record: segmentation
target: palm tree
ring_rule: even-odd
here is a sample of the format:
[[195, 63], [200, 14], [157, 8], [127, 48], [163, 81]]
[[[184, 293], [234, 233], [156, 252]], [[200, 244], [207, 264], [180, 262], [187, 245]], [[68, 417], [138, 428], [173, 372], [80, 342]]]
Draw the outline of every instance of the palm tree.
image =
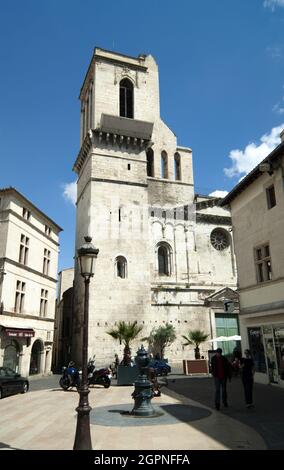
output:
[[158, 328], [153, 330], [148, 337], [141, 339], [148, 341], [149, 347], [153, 353], [158, 353], [161, 359], [165, 358], [164, 357], [165, 348], [171, 344], [176, 338], [175, 328], [170, 324], [166, 322], [165, 326], [161, 326]]
[[204, 332], [205, 331], [199, 330], [195, 330], [189, 331], [188, 335], [186, 336], [183, 335], [182, 338], [186, 340], [186, 343], [183, 344], [183, 346], [191, 345], [195, 345], [194, 352], [195, 350], [195, 359], [200, 359], [200, 354], [199, 345], [204, 342], [206, 341], [209, 336], [209, 335]]
[[130, 365], [131, 359], [131, 354], [130, 345], [131, 341], [136, 338], [143, 328], [143, 326], [138, 326], [136, 321], [131, 323], [131, 322], [120, 321], [117, 326], [117, 327], [106, 332], [115, 339], [118, 340], [120, 344], [124, 344], [124, 352], [123, 365]]

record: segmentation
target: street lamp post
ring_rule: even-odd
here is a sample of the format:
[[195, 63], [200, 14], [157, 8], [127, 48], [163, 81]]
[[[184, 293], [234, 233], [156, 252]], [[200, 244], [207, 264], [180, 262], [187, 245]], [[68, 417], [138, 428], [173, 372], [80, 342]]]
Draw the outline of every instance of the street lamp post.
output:
[[92, 238], [88, 236], [85, 237], [85, 244], [80, 247], [77, 251], [80, 273], [84, 280], [85, 287], [84, 304], [83, 332], [82, 353], [82, 379], [79, 391], [80, 398], [78, 407], [76, 408], [77, 414], [77, 422], [75, 440], [73, 448], [75, 450], [91, 450], [92, 448], [90, 428], [90, 417], [89, 417], [91, 409], [88, 399], [89, 390], [87, 373], [88, 351], [88, 343], [89, 297], [89, 290], [90, 280], [94, 275], [95, 262], [99, 251], [91, 242]]

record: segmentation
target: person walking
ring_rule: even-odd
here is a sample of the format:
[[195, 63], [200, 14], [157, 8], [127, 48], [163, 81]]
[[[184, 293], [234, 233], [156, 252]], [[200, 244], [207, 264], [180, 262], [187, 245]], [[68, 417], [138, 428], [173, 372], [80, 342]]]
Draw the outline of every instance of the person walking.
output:
[[233, 358], [232, 365], [233, 373], [234, 377], [238, 377], [240, 372], [241, 359], [242, 357], [241, 351], [236, 348], [235, 348], [233, 352]]
[[255, 370], [254, 366], [254, 362], [251, 355], [250, 350], [247, 349], [244, 351], [245, 357], [241, 358], [241, 373], [243, 386], [244, 388], [245, 400], [247, 408], [250, 408], [254, 406], [253, 403], [253, 392], [254, 374]]
[[222, 391], [222, 400], [224, 407], [228, 407], [227, 394], [227, 390], [226, 388], [228, 379], [231, 380], [232, 372], [232, 368], [227, 358], [222, 355], [222, 349], [217, 347], [216, 353], [211, 360], [211, 371], [214, 379], [215, 387], [215, 406], [218, 411], [220, 408], [220, 396]]

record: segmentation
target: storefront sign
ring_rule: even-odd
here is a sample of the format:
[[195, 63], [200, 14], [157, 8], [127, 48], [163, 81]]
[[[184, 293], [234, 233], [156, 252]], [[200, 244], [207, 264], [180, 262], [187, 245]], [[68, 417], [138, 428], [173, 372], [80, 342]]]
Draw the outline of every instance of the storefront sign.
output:
[[34, 330], [30, 329], [26, 329], [10, 328], [5, 328], [5, 333], [6, 331], [7, 336], [12, 337], [23, 338], [27, 338], [34, 337], [35, 333]]

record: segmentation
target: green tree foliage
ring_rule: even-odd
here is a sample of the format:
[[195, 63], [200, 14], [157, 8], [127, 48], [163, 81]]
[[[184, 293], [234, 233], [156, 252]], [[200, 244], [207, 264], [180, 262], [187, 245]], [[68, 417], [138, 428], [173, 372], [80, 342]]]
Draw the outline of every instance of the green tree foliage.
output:
[[116, 340], [118, 340], [120, 344], [124, 344], [124, 356], [123, 361], [124, 365], [129, 365], [131, 360], [131, 355], [130, 344], [139, 334], [142, 330], [144, 326], [139, 326], [136, 321], [134, 322], [130, 322], [120, 321], [116, 327], [106, 332]]
[[199, 348], [200, 344], [206, 341], [209, 336], [209, 335], [204, 332], [205, 331], [199, 330], [198, 329], [189, 331], [188, 336], [182, 335], [182, 337], [187, 342], [182, 345], [184, 346], [193, 345], [196, 347], [194, 348], [195, 354], [195, 359], [200, 359], [200, 352]]
[[149, 348], [154, 355], [159, 354], [160, 358], [164, 358], [165, 348], [174, 342], [176, 338], [176, 334], [175, 329], [172, 324], [166, 323], [165, 326], [161, 326], [156, 329], [152, 330], [149, 336], [142, 339], [148, 341]]

